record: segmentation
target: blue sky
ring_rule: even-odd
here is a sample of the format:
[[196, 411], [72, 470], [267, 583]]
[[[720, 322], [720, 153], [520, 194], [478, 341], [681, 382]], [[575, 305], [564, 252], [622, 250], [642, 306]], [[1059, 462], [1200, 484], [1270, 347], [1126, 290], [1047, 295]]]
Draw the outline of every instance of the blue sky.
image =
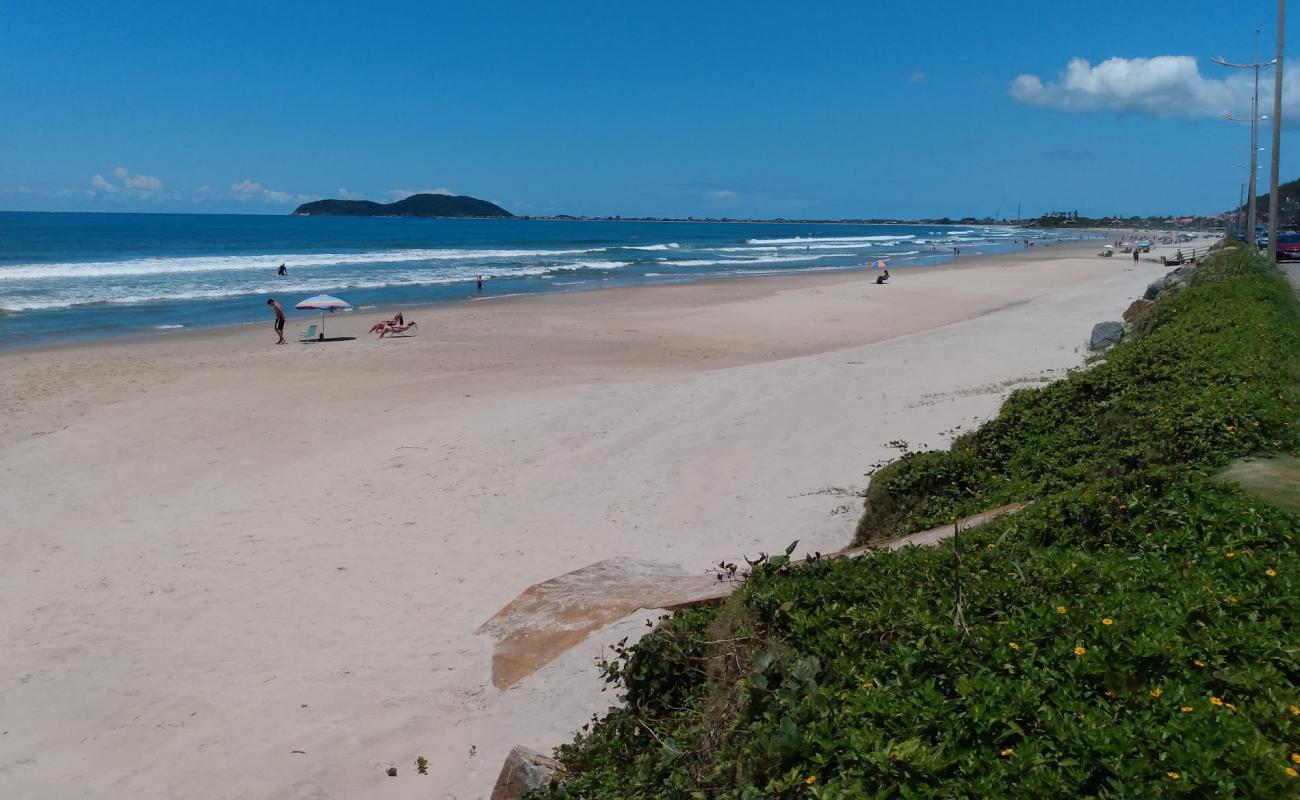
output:
[[[1230, 208], [1244, 179], [1246, 128], [1216, 119], [1225, 106], [1248, 102], [1247, 81], [1208, 61], [1212, 55], [1250, 61], [1256, 26], [1271, 51], [1276, 5], [1271, 0], [1106, 2], [865, 3], [691, 2], [297, 3], [0, 2], [0, 210], [203, 211], [286, 213], [303, 199], [345, 195], [386, 201], [406, 191], [443, 190], [490, 199], [517, 213], [830, 217], [1009, 215], [1075, 208], [1086, 214], [1209, 212]], [[1289, 130], [1283, 136], [1283, 181], [1300, 173]], [[1087, 60], [1062, 78], [1071, 59]]]

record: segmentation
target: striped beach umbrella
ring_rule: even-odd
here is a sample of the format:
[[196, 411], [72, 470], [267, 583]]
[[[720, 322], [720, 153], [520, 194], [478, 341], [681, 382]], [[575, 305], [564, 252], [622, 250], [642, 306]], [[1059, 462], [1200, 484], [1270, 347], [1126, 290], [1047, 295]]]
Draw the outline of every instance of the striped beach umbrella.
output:
[[341, 299], [331, 296], [321, 294], [304, 299], [295, 305], [296, 310], [321, 310], [321, 338], [324, 338], [324, 316], [326, 311], [333, 312], [339, 310], [351, 310], [353, 305]]
[[873, 270], [882, 269], [887, 267], [886, 261], [877, 259], [879, 260], [874, 260], [868, 263], [868, 267]]

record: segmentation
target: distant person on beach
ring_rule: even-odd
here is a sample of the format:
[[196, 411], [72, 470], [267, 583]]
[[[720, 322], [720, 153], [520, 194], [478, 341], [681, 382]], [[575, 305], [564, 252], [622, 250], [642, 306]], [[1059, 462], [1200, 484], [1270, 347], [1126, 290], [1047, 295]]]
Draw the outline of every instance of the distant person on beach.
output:
[[286, 265], [282, 263], [279, 267], [277, 271], [277, 276], [287, 276], [287, 270]]
[[267, 304], [273, 307], [275, 314], [275, 318], [274, 329], [278, 336], [278, 340], [276, 344], [285, 344], [284, 333], [285, 316], [282, 307], [272, 298], [267, 300]]
[[1132, 259], [1136, 265], [1139, 262], [1140, 248], [1136, 247], [1133, 248]]
[[882, 285], [887, 284], [890, 277], [889, 271], [886, 269], [883, 273], [877, 276], [875, 283], [878, 285]]
[[478, 275], [476, 283], [476, 291], [480, 293], [483, 291], [483, 275]]

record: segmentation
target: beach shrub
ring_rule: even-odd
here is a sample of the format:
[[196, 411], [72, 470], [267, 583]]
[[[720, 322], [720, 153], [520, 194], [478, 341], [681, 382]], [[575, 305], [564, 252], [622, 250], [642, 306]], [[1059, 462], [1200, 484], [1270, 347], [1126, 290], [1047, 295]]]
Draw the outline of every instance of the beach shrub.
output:
[[722, 607], [681, 612], [607, 664], [607, 677], [626, 691], [626, 703], [597, 720], [557, 753], [563, 769], [558, 783], [535, 798], [1065, 798], [1280, 797], [1300, 795], [1300, 640], [1292, 628], [1300, 608], [1300, 517], [1209, 476], [1230, 459], [1251, 453], [1295, 452], [1298, 310], [1291, 291], [1252, 253], [1231, 247], [1214, 258], [1198, 281], [1156, 303], [1156, 325], [1055, 384], [1012, 394], [997, 417], [942, 452], [910, 453], [874, 475], [859, 536], [870, 538], [912, 532], [1013, 500], [1033, 500], [1029, 507], [936, 547], [874, 552], [858, 559], [759, 559], [744, 587]]

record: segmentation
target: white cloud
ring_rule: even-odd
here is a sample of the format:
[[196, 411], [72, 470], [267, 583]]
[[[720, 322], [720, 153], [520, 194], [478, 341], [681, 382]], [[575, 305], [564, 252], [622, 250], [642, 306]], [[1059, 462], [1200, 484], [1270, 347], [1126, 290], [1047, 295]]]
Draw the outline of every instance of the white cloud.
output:
[[101, 174], [95, 174], [90, 181], [90, 188], [85, 192], [88, 197], [94, 197], [99, 193], [112, 194], [122, 193], [126, 195], [142, 198], [151, 198], [163, 190], [163, 182], [156, 177], [130, 173], [125, 167], [119, 166], [113, 170], [113, 176], [117, 179], [116, 183], [107, 179]]
[[[1227, 113], [1248, 118], [1253, 76], [1248, 70], [1235, 70], [1214, 66], [1223, 72], [1224, 78], [1209, 78], [1201, 74], [1196, 58], [1186, 55], [1164, 55], [1148, 58], [1110, 58], [1094, 66], [1083, 58], [1073, 58], [1055, 81], [1044, 82], [1034, 74], [1022, 74], [1011, 81], [1010, 92], [1014, 99], [1023, 104], [1072, 112], [1127, 111], [1168, 118], [1196, 118], [1217, 117]], [[1266, 114], [1271, 106], [1272, 76], [1271, 71], [1260, 71], [1261, 111]], [[1292, 90], [1284, 94], [1284, 118], [1296, 118], [1297, 104], [1300, 100]]]
[[138, 174], [131, 174], [125, 167], [119, 166], [114, 171], [114, 175], [122, 182], [125, 188], [152, 191], [160, 191], [164, 188], [160, 178]]
[[386, 195], [390, 197], [394, 200], [400, 200], [415, 194], [424, 194], [453, 195], [454, 193], [445, 187], [444, 188], [412, 190], [406, 189], [396, 189], [386, 192]]
[[338, 188], [338, 195], [341, 199], [354, 200], [365, 199], [363, 194], [349, 191], [347, 188]]
[[909, 75], [908, 80], [909, 83], [920, 83], [925, 82], [928, 78], [927, 72], [920, 70], [915, 70]]
[[119, 187], [110, 183], [100, 174], [95, 174], [90, 181], [92, 192], [97, 191], [108, 192], [110, 193], [119, 191]]
[[721, 189], [708, 192], [707, 196], [709, 199], [718, 200], [730, 200], [738, 197], [738, 192], [728, 189]]
[[246, 201], [251, 200], [275, 203], [306, 202], [316, 198], [308, 195], [291, 193], [270, 189], [264, 186], [259, 182], [246, 179], [231, 185], [231, 191], [237, 199]]

